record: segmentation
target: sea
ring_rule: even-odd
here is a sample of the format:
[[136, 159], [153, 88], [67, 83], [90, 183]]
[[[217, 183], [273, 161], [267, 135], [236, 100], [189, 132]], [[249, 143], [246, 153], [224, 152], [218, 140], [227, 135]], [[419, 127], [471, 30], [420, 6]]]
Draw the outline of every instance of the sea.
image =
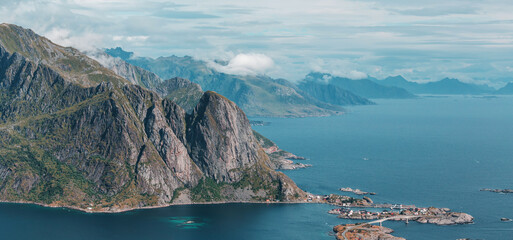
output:
[[[301, 118], [251, 118], [271, 123], [265, 126], [254, 126], [255, 130], [274, 141], [281, 148], [308, 159], [300, 162], [312, 164], [311, 168], [283, 171], [303, 189], [314, 194], [349, 194], [338, 191], [342, 187], [349, 187], [378, 193], [371, 198], [380, 203], [414, 204], [419, 207], [447, 207], [454, 211], [470, 213], [475, 219], [475, 223], [467, 225], [438, 226], [413, 222], [384, 222], [384, 226], [394, 229], [393, 235], [410, 239], [430, 240], [437, 239], [513, 239], [513, 222], [502, 222], [501, 218], [513, 218], [513, 195], [479, 191], [483, 188], [513, 188], [513, 96], [434, 96], [424, 95], [418, 98], [398, 100], [374, 100], [377, 105], [348, 107], [346, 113], [341, 116]], [[327, 213], [333, 206], [318, 204], [218, 204], [175, 206], [163, 208], [139, 210], [113, 214], [93, 214], [61, 208], [49, 208], [25, 204], [1, 203], [0, 208], [0, 239], [163, 239], [256, 240], [287, 239], [330, 240], [335, 239], [332, 233], [333, 226], [357, 221], [340, 219]]]

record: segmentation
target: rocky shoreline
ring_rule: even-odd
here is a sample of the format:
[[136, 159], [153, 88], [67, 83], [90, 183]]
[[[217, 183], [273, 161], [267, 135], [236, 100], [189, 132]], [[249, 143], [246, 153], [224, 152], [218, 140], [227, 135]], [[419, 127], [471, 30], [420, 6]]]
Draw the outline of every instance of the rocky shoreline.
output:
[[89, 207], [83, 208], [76, 206], [52, 203], [53, 204], [47, 204], [38, 202], [26, 201], [10, 201], [0, 200], [0, 203], [25, 204], [37, 205], [38, 206], [54, 208], [62, 208], [75, 210], [88, 213], [118, 213], [136, 210], [149, 209], [162, 208], [171, 206], [188, 205], [198, 205], [221, 204], [234, 204], [238, 203], [251, 204], [303, 204], [307, 203], [328, 204], [335, 204], [342, 200], [355, 203], [353, 206], [358, 207], [368, 206], [370, 203], [363, 199], [355, 199], [351, 197], [332, 194], [328, 196], [324, 196], [307, 193], [306, 198], [298, 198], [297, 200], [281, 201], [261, 200], [263, 201], [220, 201], [198, 202], [193, 202], [187, 199], [180, 201], [180, 197], [172, 203], [159, 205], [135, 207], [117, 208], [98, 208], [93, 205]]
[[349, 187], [345, 187], [347, 188], [340, 188], [339, 190], [343, 192], [349, 192], [353, 193], [357, 195], [376, 195], [376, 193], [374, 192], [366, 192], [359, 189], [353, 189]]
[[51, 204], [47, 204], [35, 202], [25, 201], [4, 201], [0, 200], [0, 203], [13, 204], [17, 204], [34, 205], [43, 207], [54, 208], [60, 208], [74, 210], [86, 213], [119, 213], [128, 212], [136, 210], [155, 209], [159, 208], [163, 208], [172, 206], [193, 205], [210, 205], [233, 204], [239, 204], [237, 203], [246, 204], [302, 204], [309, 203], [311, 202], [299, 201], [286, 201], [281, 202], [273, 201], [223, 201], [201, 202], [179, 203], [175, 203], [160, 205], [151, 206], [135, 207], [119, 209], [111, 209], [107, 210], [103, 209], [86, 208], [86, 209], [74, 206], [67, 205]]
[[513, 189], [494, 189], [484, 188], [479, 191], [484, 191], [496, 193], [501, 193], [506, 194], [513, 193]]
[[373, 225], [364, 223], [360, 224], [352, 224], [338, 225], [333, 228], [333, 232], [334, 232], [337, 239], [340, 240], [348, 239], [353, 240], [359, 239], [380, 240], [405, 240], [404, 238], [396, 237], [389, 233], [395, 232], [392, 229], [380, 226]]
[[292, 160], [306, 160], [306, 158], [302, 157], [296, 155], [281, 149], [277, 146], [275, 145], [267, 148], [263, 148], [266, 153], [270, 158], [273, 164], [275, 169], [286, 170], [291, 170], [309, 167], [313, 165], [295, 162]]
[[262, 147], [265, 152], [271, 160], [271, 164], [273, 169], [286, 170], [291, 170], [304, 168], [313, 166], [309, 164], [299, 163], [292, 160], [306, 160], [306, 158], [293, 154], [284, 150], [280, 148], [273, 142], [267, 138], [255, 131], [253, 131], [254, 136]]
[[[368, 222], [353, 224], [344, 224], [335, 226], [333, 230], [337, 239], [354, 240], [366, 239], [387, 240], [401, 240], [405, 239], [390, 235], [394, 230], [382, 227], [381, 223], [387, 221], [403, 221], [407, 223], [412, 220], [423, 224], [446, 225], [473, 224], [474, 219], [472, 216], [466, 213], [458, 212], [453, 212], [447, 208], [438, 208], [434, 207], [424, 208], [413, 205], [391, 204], [386, 204], [374, 203], [370, 197], [365, 196], [361, 199], [333, 194], [324, 197], [321, 202], [341, 207], [330, 210], [328, 213], [336, 215], [340, 218], [344, 219], [361, 220], [371, 220]], [[341, 188], [341, 191], [351, 192], [357, 194], [354, 192], [364, 192], [360, 190], [348, 188]], [[369, 211], [368, 208], [385, 209], [380, 212], [376, 211]], [[371, 224], [380, 224], [378, 226]]]
[[[416, 221], [420, 223], [426, 223], [438, 225], [443, 225], [466, 224], [473, 223], [473, 217], [468, 214], [452, 212], [446, 208], [437, 208], [431, 207], [426, 209], [422, 215], [415, 215], [415, 211], [420, 213], [424, 211], [424, 208], [412, 209], [405, 209], [396, 214], [382, 215], [368, 214], [371, 213], [365, 210], [354, 215], [345, 213], [342, 208], [329, 210], [329, 213], [338, 215], [341, 218], [365, 220], [374, 220], [374, 221], [363, 223], [336, 225], [333, 230], [337, 239], [365, 239], [388, 240], [404, 240], [404, 238], [396, 237], [390, 234], [393, 230], [382, 226], [372, 225], [381, 221], [389, 220], [392, 221]], [[335, 194], [325, 195], [324, 196], [307, 193], [307, 197], [303, 199], [291, 201], [223, 201], [201, 202], [179, 202], [155, 206], [148, 206], [117, 209], [113, 208], [109, 209], [99, 209], [91, 207], [83, 208], [73, 206], [54, 204], [47, 204], [25, 201], [0, 201], [0, 203], [31, 204], [45, 207], [58, 208], [64, 208], [89, 213], [121, 213], [136, 210], [160, 208], [172, 206], [185, 205], [227, 204], [243, 203], [248, 204], [299, 204], [310, 203], [327, 204], [339, 206], [345, 206], [353, 208], [374, 208], [385, 206], [385, 204], [374, 204], [372, 200], [366, 196], [360, 199]]]
[[[281, 153], [278, 153], [275, 157], [272, 153], [269, 155], [273, 162], [275, 167], [275, 169], [284, 170], [292, 170], [310, 167], [313, 165], [309, 164], [306, 164], [292, 161], [295, 160], [305, 160], [305, 158], [299, 157], [291, 153], [285, 152]], [[286, 155], [281, 155], [281, 154], [285, 154]]]

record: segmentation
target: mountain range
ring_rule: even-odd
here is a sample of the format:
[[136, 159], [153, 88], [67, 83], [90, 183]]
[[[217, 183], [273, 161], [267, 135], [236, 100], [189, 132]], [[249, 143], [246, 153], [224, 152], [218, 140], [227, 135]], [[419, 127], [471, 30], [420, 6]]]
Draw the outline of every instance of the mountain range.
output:
[[304, 82], [311, 82], [322, 83], [332, 85], [366, 98], [377, 99], [384, 98], [401, 99], [414, 98], [415, 95], [402, 88], [393, 86], [384, 86], [375, 82], [371, 79], [366, 79], [354, 80], [347, 78], [336, 76], [327, 73], [313, 72], [305, 77]]
[[111, 56], [102, 51], [93, 51], [86, 54], [96, 60], [104, 66], [120, 76], [130, 81], [132, 84], [139, 85], [147, 89], [158, 93], [161, 97], [169, 99], [173, 101], [183, 108], [187, 113], [191, 113], [194, 108], [199, 102], [200, 99], [203, 94], [203, 91], [200, 85], [183, 78], [175, 77], [163, 80], [158, 76], [156, 74], [144, 69], [133, 65], [119, 58]]
[[496, 93], [498, 94], [513, 95], [513, 82], [509, 82], [508, 84], [498, 90], [497, 91]]
[[395, 76], [393, 77], [389, 77], [385, 79], [377, 81], [376, 82], [383, 85], [390, 86], [400, 87], [405, 89], [413, 93], [418, 94], [452, 94], [456, 95], [461, 94], [483, 94], [492, 93], [496, 90], [485, 85], [480, 85], [462, 82], [456, 79], [450, 78], [446, 78], [436, 82], [420, 83], [408, 81], [401, 76]]
[[375, 103], [367, 99], [362, 97], [342, 88], [332, 84], [315, 81], [301, 81], [297, 86], [306, 93], [315, 98], [321, 101], [332, 104], [337, 105], [345, 106], [350, 105], [370, 105]]
[[210, 91], [202, 92], [197, 104], [189, 113], [173, 101], [160, 95], [172, 95], [179, 87], [199, 89], [194, 85], [181, 78], [172, 78], [161, 85], [156, 76], [129, 65], [114, 71], [73, 48], [60, 46], [28, 29], [8, 24], [0, 24], [0, 201], [29, 202], [53, 206], [64, 206], [90, 211], [122, 211], [136, 208], [162, 206], [180, 203], [281, 200], [292, 201], [306, 195], [285, 174], [273, 170], [269, 159], [255, 138], [246, 115], [236, 104], [220, 94]]
[[[456, 79], [446, 78], [436, 82], [420, 83], [408, 81], [401, 76], [390, 77], [380, 80], [370, 77], [365, 79], [355, 80], [326, 73], [312, 72], [299, 82], [295, 83], [282, 79], [276, 79], [263, 75], [236, 75], [219, 72], [207, 62], [195, 59], [189, 56], [181, 57], [174, 56], [157, 58], [137, 57], [131, 52], [127, 52], [118, 47], [104, 50], [106, 53], [119, 61], [126, 61], [126, 64], [131, 65], [139, 71], [143, 70], [153, 75], [171, 79], [177, 77], [190, 80], [198, 85], [197, 89], [204, 89], [218, 92], [240, 105], [243, 110], [251, 116], [295, 117], [320, 116], [339, 114], [344, 111], [340, 106], [366, 105], [375, 104], [371, 99], [387, 98], [392, 99], [402, 99], [413, 98], [418, 94], [509, 94], [508, 86], [498, 91], [486, 85], [480, 85], [462, 82]], [[189, 106], [180, 105], [189, 111], [193, 108], [200, 94], [193, 94], [189, 98]], [[162, 90], [160, 86], [151, 86], [143, 80], [140, 85], [158, 92]], [[188, 91], [177, 92], [173, 100], [184, 99], [183, 94]], [[219, 64], [227, 64], [222, 61], [215, 61]], [[125, 76], [114, 69], [110, 68], [119, 74]]]
[[294, 117], [317, 116], [323, 116], [339, 114], [343, 112], [342, 105], [358, 105], [372, 103], [366, 99], [345, 92], [336, 96], [340, 101], [327, 101], [310, 94], [309, 89], [304, 89], [284, 79], [276, 79], [263, 75], [240, 75], [228, 74], [217, 71], [206, 62], [201, 60], [197, 60], [189, 56], [181, 57], [174, 56], [157, 58], [135, 57], [133, 53], [125, 51], [118, 47], [104, 50], [111, 56], [120, 58], [129, 63], [154, 73], [162, 78], [182, 77], [200, 85], [202, 89], [215, 91], [225, 96], [239, 105], [248, 115], [253, 116]]

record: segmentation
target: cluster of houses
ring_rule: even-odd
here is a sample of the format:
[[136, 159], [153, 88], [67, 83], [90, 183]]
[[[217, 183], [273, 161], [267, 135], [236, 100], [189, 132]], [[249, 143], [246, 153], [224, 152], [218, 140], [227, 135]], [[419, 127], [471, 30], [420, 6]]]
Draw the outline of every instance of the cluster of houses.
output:
[[410, 208], [402, 210], [400, 214], [403, 215], [416, 215], [414, 216], [421, 215], [425, 215], [428, 211], [428, 209], [426, 208]]
[[429, 210], [425, 208], [412, 208], [404, 209], [400, 212], [394, 211], [390, 211], [386, 209], [380, 212], [375, 212], [364, 210], [365, 209], [355, 210], [350, 208], [344, 207], [343, 208], [339, 208], [328, 211], [330, 212], [328, 213], [340, 215], [340, 217], [344, 218], [367, 219], [375, 219], [394, 216], [401, 215], [406, 215], [410, 216], [417, 215], [425, 215]]
[[356, 201], [352, 198], [347, 196], [342, 196], [334, 194], [326, 195], [322, 196], [309, 194], [305, 200], [307, 202], [318, 202], [334, 204], [339, 205], [350, 206], [350, 203]]
[[[307, 198], [306, 197], [305, 201], [310, 202], [319, 202], [321, 201], [321, 197], [322, 196], [316, 195], [315, 196], [310, 194], [309, 194]], [[324, 198], [326, 197], [322, 198], [322, 200], [324, 200], [325, 202], [326, 198]]]

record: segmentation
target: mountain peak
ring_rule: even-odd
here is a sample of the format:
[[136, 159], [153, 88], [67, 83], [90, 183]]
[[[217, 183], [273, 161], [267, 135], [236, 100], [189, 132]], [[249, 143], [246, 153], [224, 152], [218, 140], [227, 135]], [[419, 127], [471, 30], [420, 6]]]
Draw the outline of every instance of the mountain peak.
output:
[[307, 76], [306, 74], [305, 80], [310, 81], [320, 81], [329, 82], [329, 80], [333, 77], [332, 75], [328, 73], [316, 72], [310, 72]]
[[459, 80], [454, 78], [445, 77], [447, 78], [442, 79], [441, 82], [457, 83], [463, 83]]
[[221, 99], [232, 102], [225, 97], [219, 94], [214, 91], [206, 91], [204, 94], [204, 98], [207, 99], [215, 100], [216, 99]]
[[399, 84], [410, 83], [410, 81], [406, 80], [402, 75], [399, 75], [395, 76], [390, 76], [384, 79], [383, 81], [389, 84]]
[[187, 141], [190, 145], [191, 157], [200, 168], [207, 176], [211, 177], [218, 182], [237, 182], [244, 176], [235, 169], [245, 169], [261, 162], [269, 161], [264, 154], [259, 154], [259, 150], [258, 145], [252, 134], [251, 126], [243, 111], [232, 102], [220, 95], [212, 91], [206, 91], [193, 113], [187, 121]]
[[0, 25], [0, 45], [8, 51], [12, 53], [17, 52], [22, 55], [32, 60], [37, 60], [45, 56], [45, 46], [49, 41], [48, 39], [41, 37], [31, 30], [12, 24], [4, 23]]
[[397, 75], [395, 76], [390, 76], [387, 78], [392, 79], [401, 80], [408, 81], [401, 75]]
[[134, 52], [130, 52], [126, 51], [120, 47], [115, 47], [117, 48], [111, 48], [103, 50], [106, 51], [104, 52], [114, 57], [118, 57], [124, 60], [126, 60], [131, 58], [134, 56]]
[[0, 25], [0, 47], [10, 54], [18, 54], [31, 61], [37, 64], [42, 64], [57, 72], [68, 81], [74, 82], [86, 87], [95, 86], [102, 81], [109, 81], [118, 84], [129, 82], [125, 79], [120, 77], [110, 70], [104, 68], [101, 64], [82, 53], [78, 50], [71, 47], [64, 47], [56, 44], [48, 39], [37, 34], [31, 30], [16, 25], [4, 23]]

